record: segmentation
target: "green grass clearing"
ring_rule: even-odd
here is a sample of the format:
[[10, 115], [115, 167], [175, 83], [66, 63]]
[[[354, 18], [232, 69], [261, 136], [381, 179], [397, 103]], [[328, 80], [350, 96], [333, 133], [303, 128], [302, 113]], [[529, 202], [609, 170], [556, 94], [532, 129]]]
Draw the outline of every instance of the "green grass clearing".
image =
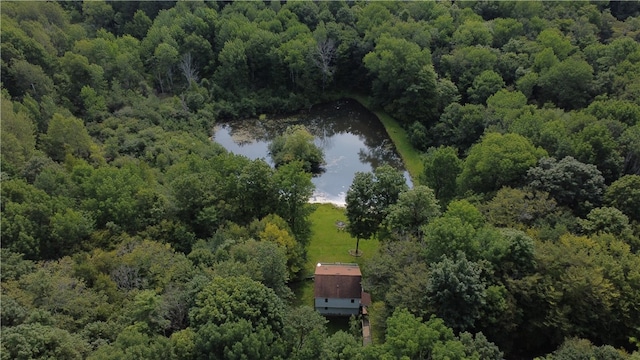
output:
[[403, 161], [405, 167], [409, 173], [414, 184], [419, 185], [419, 176], [423, 171], [424, 167], [422, 158], [420, 152], [413, 147], [406, 132], [396, 120], [384, 112], [373, 109], [368, 98], [362, 95], [350, 93], [344, 95], [354, 99], [375, 114], [382, 123], [395, 146]]
[[[357, 263], [361, 266], [378, 252], [379, 240], [361, 240], [359, 248], [362, 252], [362, 256], [354, 257], [349, 254], [349, 249], [355, 249], [356, 239], [351, 237], [347, 231], [339, 231], [336, 226], [336, 221], [346, 222], [345, 209], [331, 204], [315, 204], [316, 209], [310, 216], [313, 234], [307, 250], [307, 264], [304, 269], [306, 277], [312, 276], [318, 262], [332, 262]], [[295, 305], [306, 305], [313, 306], [313, 280], [305, 280], [291, 286], [296, 296]]]

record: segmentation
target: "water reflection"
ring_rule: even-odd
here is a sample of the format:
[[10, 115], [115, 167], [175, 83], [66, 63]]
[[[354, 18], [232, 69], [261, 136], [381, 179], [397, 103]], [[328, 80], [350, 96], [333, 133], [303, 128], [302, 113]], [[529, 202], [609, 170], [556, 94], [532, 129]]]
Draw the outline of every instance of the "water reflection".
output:
[[351, 184], [356, 172], [369, 172], [386, 163], [405, 173], [405, 177], [410, 184], [408, 173], [404, 169], [402, 162], [384, 128], [375, 115], [353, 100], [342, 100], [312, 107], [310, 111], [287, 117], [266, 120], [252, 119], [216, 125], [213, 140], [219, 143], [231, 152], [255, 159], [261, 158], [273, 165], [268, 153], [268, 145], [273, 138], [282, 133], [289, 125], [302, 124], [315, 136], [315, 143], [323, 150], [326, 162], [325, 171], [312, 179], [316, 187], [312, 202], [329, 202], [344, 205], [346, 192]]

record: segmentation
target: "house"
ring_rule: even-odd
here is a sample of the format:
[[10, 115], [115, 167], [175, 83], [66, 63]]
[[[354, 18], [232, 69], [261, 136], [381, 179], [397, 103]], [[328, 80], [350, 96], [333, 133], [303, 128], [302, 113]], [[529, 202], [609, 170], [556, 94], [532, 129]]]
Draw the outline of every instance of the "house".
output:
[[[345, 316], [358, 315], [361, 311], [361, 307], [369, 304], [363, 304], [363, 293], [361, 283], [362, 276], [358, 264], [332, 263], [318, 263], [315, 270], [314, 290], [315, 308], [318, 312], [324, 315]], [[369, 299], [368, 294], [365, 293], [364, 298]]]

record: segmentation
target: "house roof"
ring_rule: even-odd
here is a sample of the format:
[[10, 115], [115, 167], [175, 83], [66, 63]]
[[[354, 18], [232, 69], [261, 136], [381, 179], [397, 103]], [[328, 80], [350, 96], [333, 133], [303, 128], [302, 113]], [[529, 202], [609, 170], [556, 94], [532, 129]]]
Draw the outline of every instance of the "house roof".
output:
[[361, 277], [361, 273], [358, 264], [340, 263], [318, 263], [315, 270], [315, 275], [336, 275], [357, 276]]
[[357, 264], [325, 264], [319, 263], [315, 270], [314, 291], [314, 297], [327, 298], [360, 299], [362, 290], [361, 285], [361, 273]]

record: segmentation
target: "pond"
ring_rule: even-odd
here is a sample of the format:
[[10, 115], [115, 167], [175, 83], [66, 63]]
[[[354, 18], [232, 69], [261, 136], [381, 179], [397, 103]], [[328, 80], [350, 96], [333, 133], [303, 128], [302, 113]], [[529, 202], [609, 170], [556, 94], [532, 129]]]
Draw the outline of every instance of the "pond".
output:
[[310, 110], [292, 116], [268, 119], [249, 119], [215, 125], [213, 139], [229, 151], [253, 159], [263, 159], [273, 166], [268, 150], [269, 143], [290, 125], [303, 124], [315, 137], [315, 143], [322, 149], [325, 159], [325, 171], [311, 178], [316, 190], [309, 202], [332, 203], [345, 206], [345, 196], [357, 172], [370, 172], [379, 166], [386, 163], [403, 172], [408, 184], [411, 185], [410, 178], [391, 140], [377, 117], [357, 102], [349, 99], [312, 106]]

